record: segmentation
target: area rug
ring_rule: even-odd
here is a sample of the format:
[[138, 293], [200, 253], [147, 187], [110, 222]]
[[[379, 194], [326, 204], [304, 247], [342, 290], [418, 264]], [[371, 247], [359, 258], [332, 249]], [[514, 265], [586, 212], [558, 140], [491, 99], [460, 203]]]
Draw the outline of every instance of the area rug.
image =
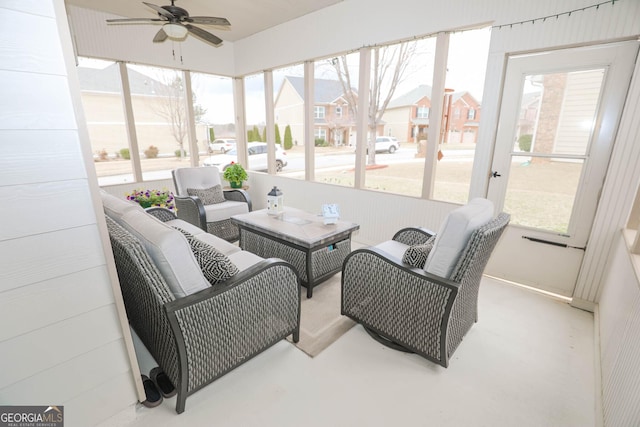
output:
[[[300, 340], [295, 346], [311, 357], [315, 357], [334, 342], [355, 325], [354, 321], [340, 314], [341, 292], [341, 273], [338, 273], [326, 281], [313, 288], [313, 296], [310, 300], [306, 296], [306, 288], [302, 287], [301, 308], [301, 319]], [[287, 339], [291, 341], [291, 336]]]

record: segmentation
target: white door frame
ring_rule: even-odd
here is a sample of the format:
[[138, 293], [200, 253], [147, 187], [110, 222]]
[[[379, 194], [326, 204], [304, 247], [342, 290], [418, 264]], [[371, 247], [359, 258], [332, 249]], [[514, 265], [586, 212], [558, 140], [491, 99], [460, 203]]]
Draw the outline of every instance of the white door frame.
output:
[[[605, 68], [600, 104], [580, 186], [584, 190], [578, 192], [572, 217], [573, 226], [567, 235], [510, 225], [487, 268], [486, 273], [570, 297], [573, 293], [584, 255], [582, 248], [587, 244], [598, 203], [599, 194], [605, 177], [624, 100], [619, 94], [625, 93], [628, 87], [638, 46], [637, 42], [631, 41], [560, 50], [524, 55], [514, 55], [510, 57], [506, 68], [492, 170], [501, 172], [502, 177], [491, 179], [486, 196], [495, 202], [497, 211], [502, 209], [507, 183], [512, 149], [524, 75], [544, 74], [575, 69]], [[525, 242], [523, 237], [532, 239]]]

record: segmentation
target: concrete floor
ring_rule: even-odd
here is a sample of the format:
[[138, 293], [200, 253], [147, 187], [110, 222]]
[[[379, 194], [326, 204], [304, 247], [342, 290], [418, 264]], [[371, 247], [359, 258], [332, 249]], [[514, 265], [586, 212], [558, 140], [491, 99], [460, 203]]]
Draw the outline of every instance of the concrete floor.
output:
[[417, 356], [388, 349], [370, 338], [360, 325], [356, 326], [316, 357], [310, 358], [285, 340], [188, 398], [185, 413], [175, 414], [175, 398], [166, 399], [161, 406], [151, 409], [140, 406], [135, 410], [135, 420], [124, 424], [131, 427], [162, 426], [494, 426], [568, 426], [585, 427], [598, 425], [595, 420], [594, 324], [592, 314], [571, 307], [565, 302], [486, 277], [481, 284], [479, 321], [470, 331], [452, 357], [449, 368], [445, 369]]

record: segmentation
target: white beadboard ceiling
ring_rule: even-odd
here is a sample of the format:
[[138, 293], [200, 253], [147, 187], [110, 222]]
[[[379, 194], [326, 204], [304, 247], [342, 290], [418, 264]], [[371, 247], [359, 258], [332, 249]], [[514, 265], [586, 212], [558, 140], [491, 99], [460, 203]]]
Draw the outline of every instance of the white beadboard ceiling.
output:
[[[175, 0], [175, 5], [187, 10], [190, 16], [206, 16], [225, 17], [231, 22], [231, 28], [227, 30], [222, 30], [218, 27], [197, 25], [214, 33], [225, 41], [233, 42], [275, 26], [343, 1], [344, 0], [260, 0], [256, 1], [240, 0]], [[137, 0], [65, 0], [66, 4], [72, 5], [104, 12], [126, 18], [156, 18], [157, 14], [154, 10]], [[172, 0], [145, 0], [159, 6], [169, 5]], [[142, 24], [139, 26], [147, 26], [155, 24]]]

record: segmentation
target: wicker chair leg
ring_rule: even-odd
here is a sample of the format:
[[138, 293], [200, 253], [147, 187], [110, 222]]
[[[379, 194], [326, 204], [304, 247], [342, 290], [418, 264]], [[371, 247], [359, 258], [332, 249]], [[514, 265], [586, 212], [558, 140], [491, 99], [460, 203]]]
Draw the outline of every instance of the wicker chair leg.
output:
[[177, 395], [176, 404], [176, 411], [179, 415], [185, 411], [186, 401], [186, 393], [180, 393], [180, 391]]

